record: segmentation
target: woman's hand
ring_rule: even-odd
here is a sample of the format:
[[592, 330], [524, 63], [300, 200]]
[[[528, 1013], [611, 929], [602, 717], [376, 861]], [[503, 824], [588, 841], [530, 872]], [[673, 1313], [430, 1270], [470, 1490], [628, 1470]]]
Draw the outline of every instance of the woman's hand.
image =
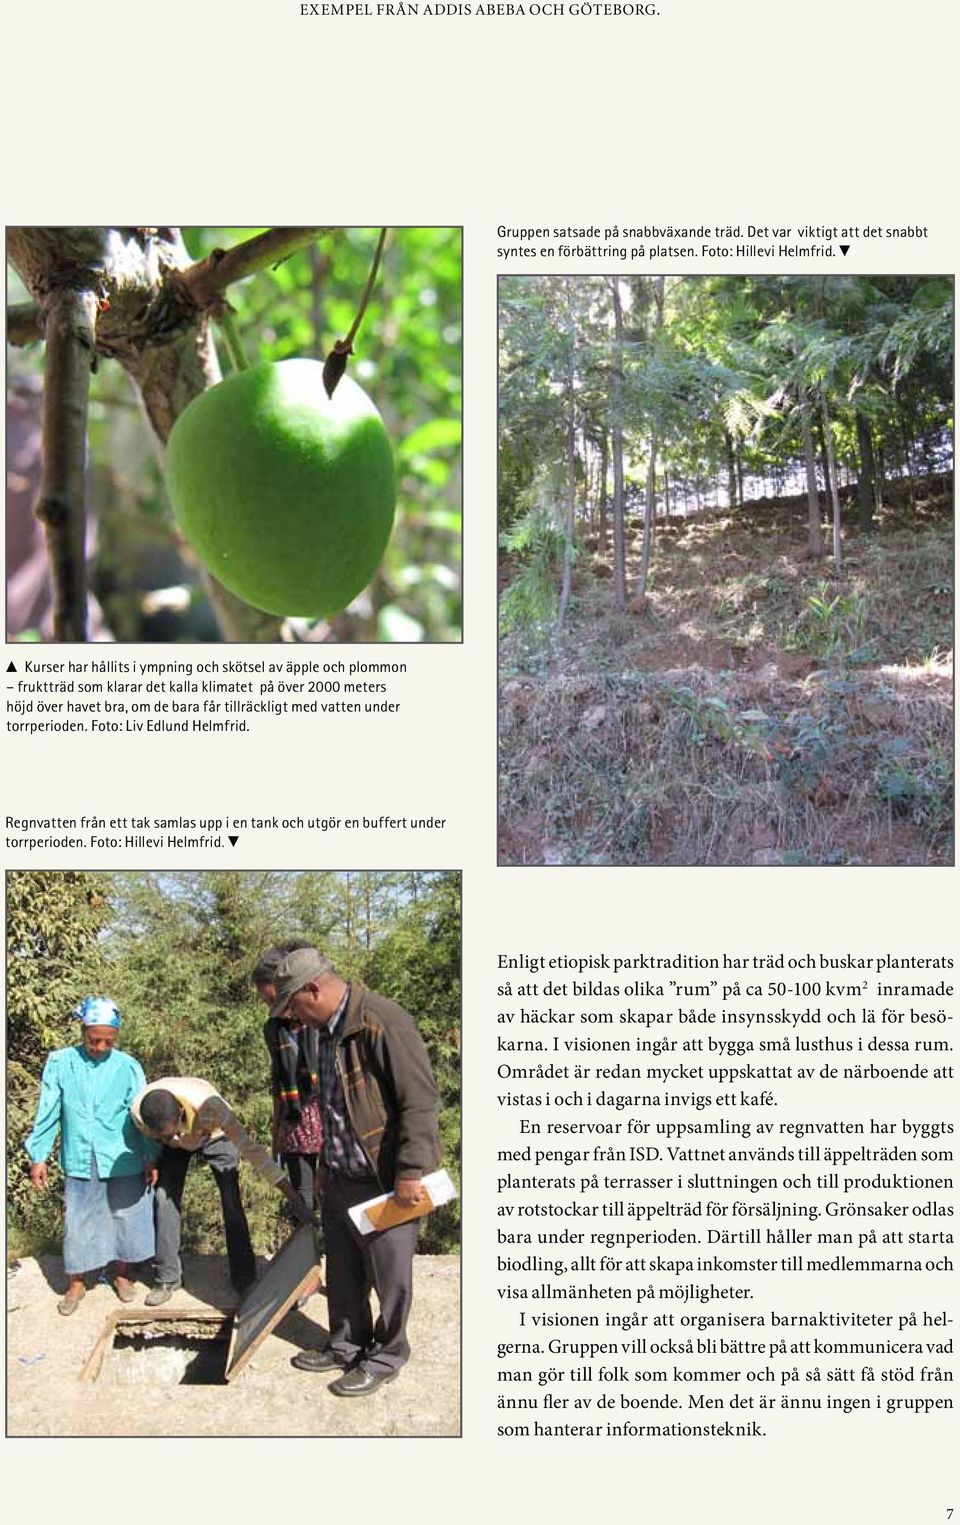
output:
[[34, 1188], [41, 1191], [47, 1188], [48, 1182], [48, 1175], [46, 1163], [42, 1162], [32, 1163], [30, 1170], [30, 1178]]

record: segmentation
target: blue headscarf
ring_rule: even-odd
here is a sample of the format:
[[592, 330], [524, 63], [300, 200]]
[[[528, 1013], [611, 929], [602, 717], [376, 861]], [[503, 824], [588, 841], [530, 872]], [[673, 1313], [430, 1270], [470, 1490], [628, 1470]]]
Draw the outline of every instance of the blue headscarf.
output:
[[73, 1015], [85, 1026], [99, 1026], [119, 1029], [122, 1020], [118, 1006], [111, 998], [90, 996], [83, 999], [74, 1010]]

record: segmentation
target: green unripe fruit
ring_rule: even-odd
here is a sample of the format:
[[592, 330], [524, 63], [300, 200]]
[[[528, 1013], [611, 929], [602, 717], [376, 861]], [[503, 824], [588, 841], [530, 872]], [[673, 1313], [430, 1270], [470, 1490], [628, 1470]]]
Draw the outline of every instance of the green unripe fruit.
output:
[[255, 607], [277, 615], [326, 616], [344, 609], [371, 580], [389, 540], [396, 503], [392, 450], [382, 419], [370, 399], [349, 377], [343, 377], [328, 398], [319, 362], [300, 359], [260, 365], [235, 374], [194, 399], [176, 421], [167, 446], [167, 483], [175, 514], [186, 538], [210, 572], [231, 591]]

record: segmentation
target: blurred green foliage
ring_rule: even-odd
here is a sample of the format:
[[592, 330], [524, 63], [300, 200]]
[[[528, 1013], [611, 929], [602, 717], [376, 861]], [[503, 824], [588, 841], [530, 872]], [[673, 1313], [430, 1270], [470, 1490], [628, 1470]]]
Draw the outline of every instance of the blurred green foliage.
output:
[[[61, 1208], [58, 1171], [51, 1170], [52, 1190], [36, 1194], [29, 1185], [22, 1144], [32, 1122], [46, 1052], [78, 1041], [77, 1023], [69, 1013], [86, 993], [110, 994], [124, 1014], [120, 1045], [140, 1061], [149, 1079], [178, 1074], [199, 1075], [217, 1086], [252, 1133], [262, 1141], [270, 1138], [269, 1065], [262, 1033], [265, 1011], [250, 983], [250, 970], [264, 949], [291, 936], [316, 940], [346, 978], [359, 978], [411, 1011], [427, 1046], [440, 1090], [444, 1166], [459, 1180], [460, 1092], [460, 880], [455, 872], [397, 871], [313, 872], [74, 873], [21, 871], [8, 876], [8, 1076], [8, 1216], [13, 1253], [60, 1248]], [[184, 1201], [183, 1242], [185, 1250], [223, 1251], [219, 1201], [211, 1171], [194, 1167]], [[271, 1254], [289, 1230], [280, 1195], [245, 1167], [240, 1180], [257, 1252]], [[458, 1203], [432, 1213], [421, 1231], [421, 1251], [446, 1254], [458, 1248]]]
[[[390, 228], [378, 277], [349, 364], [350, 374], [375, 400], [395, 446], [398, 487], [397, 518], [389, 547], [374, 580], [347, 613], [332, 621], [336, 639], [355, 641], [458, 641], [461, 634], [461, 574], [462, 242], [459, 228]], [[121, 641], [215, 641], [220, 638], [190, 551], [176, 534], [166, 497], [159, 450], [120, 367], [105, 360], [94, 375], [90, 400], [91, 500], [99, 528], [92, 583], [111, 632]], [[368, 274], [380, 229], [341, 228], [277, 266], [230, 286], [229, 297], [248, 364], [294, 357], [323, 358], [351, 326]], [[197, 259], [250, 238], [263, 228], [181, 228], [188, 251]], [[11, 352], [11, 372], [42, 369], [42, 347]], [[23, 300], [23, 286], [11, 275], [8, 284], [9, 301]], [[290, 621], [290, 634], [303, 640], [309, 633], [308, 621]], [[228, 353], [217, 335], [222, 369], [229, 372]]]
[[[12, 1228], [30, 1225], [30, 1237], [45, 1246], [60, 1237], [59, 1168], [51, 1160], [51, 1189], [41, 1195], [31, 1190], [21, 1144], [31, 1128], [37, 1100], [39, 1076], [48, 1050], [77, 1039], [76, 1024], [68, 1016], [81, 997], [96, 987], [101, 958], [98, 936], [109, 916], [103, 875], [81, 871], [10, 872], [7, 879], [7, 1137], [16, 1142], [8, 1157], [7, 1180], [8, 1217]], [[12, 1249], [17, 1249], [17, 1235], [12, 1235]]]

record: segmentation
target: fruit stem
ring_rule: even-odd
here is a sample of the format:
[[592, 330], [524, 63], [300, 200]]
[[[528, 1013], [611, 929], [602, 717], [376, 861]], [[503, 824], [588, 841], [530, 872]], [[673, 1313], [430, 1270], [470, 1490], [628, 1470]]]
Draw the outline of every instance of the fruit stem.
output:
[[371, 295], [378, 271], [387, 231], [387, 227], [382, 227], [380, 233], [372, 264], [360, 304], [353, 323], [346, 337], [336, 340], [324, 363], [323, 378], [327, 395], [332, 398], [334, 391], [346, 369], [347, 358], [353, 351], [353, 343], [362, 321]]
[[234, 315], [229, 309], [225, 309], [219, 316], [218, 321], [224, 344], [234, 371], [241, 371], [247, 369], [247, 363]]
[[352, 326], [345, 340], [341, 342], [345, 347], [350, 348], [362, 322], [377, 275], [387, 232], [387, 227], [381, 229], [373, 261], [361, 302]]

